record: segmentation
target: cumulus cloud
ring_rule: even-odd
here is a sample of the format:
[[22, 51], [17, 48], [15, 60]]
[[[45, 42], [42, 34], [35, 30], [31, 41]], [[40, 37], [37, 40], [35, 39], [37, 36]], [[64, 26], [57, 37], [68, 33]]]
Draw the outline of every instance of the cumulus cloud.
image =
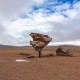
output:
[[25, 11], [26, 9], [27, 8], [31, 5], [27, 4], [31, 1], [28, 2], [28, 0], [21, 1], [19, 0], [5, 0], [7, 1], [3, 0], [0, 0], [0, 18], [4, 19], [8, 18], [7, 19], [14, 17], [14, 16], [19, 14], [21, 11]]
[[21, 13], [28, 13], [31, 9], [32, 6], [36, 4], [39, 5], [45, 1], [43, 0], [0, 0], [0, 18], [3, 19], [7, 19], [14, 18], [15, 16], [15, 18]]
[[[14, 0], [14, 2], [12, 1], [9, 3], [10, 5], [8, 5], [8, 7], [5, 6], [3, 6], [6, 7], [7, 11], [5, 11], [5, 8], [3, 8], [6, 14], [6, 15], [4, 14], [3, 15], [5, 15], [4, 17], [6, 18], [7, 16], [8, 18], [12, 18], [13, 17], [14, 18], [14, 20], [7, 20], [6, 21], [4, 20], [1, 22], [1, 24], [0, 24], [0, 28], [3, 29], [1, 30], [2, 32], [0, 32], [2, 36], [1, 36], [0, 43], [2, 43], [3, 44], [4, 43], [4, 44], [11, 44], [11, 45], [25, 45], [26, 44], [26, 45], [29, 45], [29, 41], [31, 40], [31, 37], [29, 35], [31, 32], [38, 32], [39, 33], [47, 34], [50, 35], [53, 38], [53, 41], [50, 43], [50, 45], [52, 44], [53, 45], [53, 44], [62, 44], [63, 43], [63, 44], [66, 44], [69, 43], [69, 44], [74, 44], [76, 41], [78, 45], [80, 38], [79, 34], [80, 34], [80, 6], [79, 6], [80, 2], [77, 2], [73, 4], [72, 7], [70, 3], [65, 3], [60, 5], [53, 6], [53, 8], [51, 7], [52, 9], [51, 10], [48, 10], [48, 9], [42, 7], [42, 8], [39, 9], [37, 10], [35, 10], [32, 13], [28, 13], [29, 11], [28, 10], [32, 10], [30, 7], [36, 3], [40, 5], [43, 4], [45, 0], [37, 1], [37, 0], [31, 0], [28, 2], [28, 0], [25, 0], [25, 2], [22, 1], [22, 2], [21, 2], [18, 4], [18, 2], [16, 3], [16, 5], [15, 5], [15, 0]], [[24, 12], [25, 15], [28, 15], [28, 17], [23, 18], [19, 17], [19, 15], [21, 12], [23, 13], [23, 11], [26, 11], [27, 10], [27, 13], [26, 12]], [[8, 8], [9, 6], [11, 6], [11, 4], [12, 4], [12, 6], [15, 5], [13, 8], [12, 7], [10, 9]], [[18, 15], [17, 17], [13, 17], [14, 15]], [[7, 15], [7, 11], [10, 13]], [[13, 9], [13, 11], [11, 12], [11, 9]], [[51, 10], [54, 10], [51, 12]], [[9, 14], [11, 14], [10, 16]], [[16, 9], [17, 6], [17, 9]], [[3, 12], [3, 11], [0, 11]], [[17, 0], [17, 1], [19, 1]], [[33, 3], [34, 2], [34, 4]], [[27, 4], [29, 4], [27, 5]], [[53, 11], [55, 11], [53, 12]], [[48, 15], [48, 14], [50, 14]], [[4, 1], [4, 0], [3, 0]], [[8, 3], [8, 2], [7, 2]], [[51, 2], [52, 3], [52, 2]], [[12, 4], [13, 3], [13, 4]], [[30, 4], [31, 3], [31, 4]], [[40, 3], [40, 4], [39, 4]], [[50, 4], [50, 3], [49, 3]], [[18, 5], [17, 5], [18, 4]], [[21, 5], [21, 6], [20, 6]], [[45, 5], [46, 6], [46, 5]], [[8, 8], [8, 9], [7, 8]], [[50, 13], [49, 12], [50, 12]], [[0, 15], [1, 16], [1, 15]], [[12, 15], [13, 15], [13, 16]], [[12, 17], [11, 16], [12, 16]]]
[[59, 11], [66, 10], [70, 8], [70, 4], [66, 3], [64, 4], [58, 5], [52, 8], [55, 9], [59, 12]]
[[3, 24], [0, 23], [0, 44], [9, 44], [9, 42], [14, 42], [11, 40], [15, 38], [11, 37], [13, 36], [9, 34], [8, 33], [6, 29]]

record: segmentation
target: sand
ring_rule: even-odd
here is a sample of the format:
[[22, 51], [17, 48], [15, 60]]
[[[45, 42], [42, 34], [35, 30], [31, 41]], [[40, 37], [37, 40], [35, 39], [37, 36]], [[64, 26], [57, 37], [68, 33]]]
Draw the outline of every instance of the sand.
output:
[[[20, 53], [30, 54], [34, 54], [34, 49], [32, 48], [0, 48], [0, 80], [80, 80], [80, 51], [80, 47], [65, 47], [65, 49], [66, 49], [70, 48], [72, 53], [75, 54], [71, 57], [61, 56], [56, 56], [55, 52], [56, 48], [57, 47], [53, 47], [51, 48], [46, 48], [42, 51], [42, 55], [51, 53], [55, 54], [51, 57], [47, 57], [37, 58], [27, 58], [27, 56], [25, 55], [20, 55]], [[20, 62], [17, 61], [16, 63], [16, 60], [22, 60], [21, 62], [19, 61]]]

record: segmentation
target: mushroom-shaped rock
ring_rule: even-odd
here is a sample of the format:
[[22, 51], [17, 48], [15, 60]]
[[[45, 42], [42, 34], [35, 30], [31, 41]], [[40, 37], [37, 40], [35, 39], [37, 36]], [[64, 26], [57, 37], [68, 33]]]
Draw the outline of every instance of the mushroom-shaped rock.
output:
[[52, 38], [51, 38], [47, 35], [35, 33], [31, 33], [30, 35], [33, 39], [33, 41], [30, 41], [30, 45], [32, 45], [32, 46], [35, 50], [37, 56], [40, 58], [42, 49], [43, 48], [47, 45], [48, 45], [49, 42], [51, 42]]

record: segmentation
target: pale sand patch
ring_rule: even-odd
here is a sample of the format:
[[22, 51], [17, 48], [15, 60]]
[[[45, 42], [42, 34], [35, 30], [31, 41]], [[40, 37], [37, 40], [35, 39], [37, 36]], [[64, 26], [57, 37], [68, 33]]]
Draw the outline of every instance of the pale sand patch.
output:
[[29, 60], [19, 59], [17, 59], [16, 62], [31, 62]]

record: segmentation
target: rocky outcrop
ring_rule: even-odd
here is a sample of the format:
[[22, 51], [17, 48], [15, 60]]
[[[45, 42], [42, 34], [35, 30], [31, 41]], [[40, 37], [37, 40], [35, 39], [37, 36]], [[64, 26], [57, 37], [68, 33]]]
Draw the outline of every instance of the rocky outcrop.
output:
[[30, 41], [30, 45], [32, 45], [32, 46], [35, 50], [36, 57], [37, 55], [40, 59], [42, 49], [47, 45], [48, 45], [49, 42], [51, 42], [52, 38], [51, 38], [47, 35], [35, 33], [31, 33], [30, 36], [32, 37], [33, 41]]

